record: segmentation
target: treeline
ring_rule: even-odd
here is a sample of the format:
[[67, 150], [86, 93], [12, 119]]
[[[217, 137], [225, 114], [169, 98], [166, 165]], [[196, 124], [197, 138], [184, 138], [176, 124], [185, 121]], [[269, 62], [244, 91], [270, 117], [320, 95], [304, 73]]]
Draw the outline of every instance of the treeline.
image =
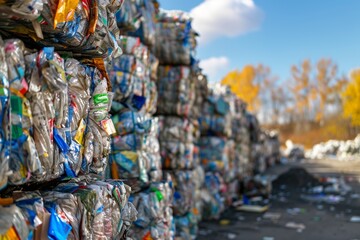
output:
[[263, 126], [271, 128], [277, 128], [281, 132], [283, 140], [289, 138], [309, 146], [318, 142], [326, 140], [330, 138], [345, 139], [353, 137], [359, 130], [357, 126], [360, 126], [360, 70], [354, 70], [347, 76], [339, 73], [337, 64], [330, 59], [321, 59], [313, 64], [310, 60], [305, 60], [299, 64], [291, 66], [289, 79], [280, 79], [273, 74], [270, 68], [261, 64], [257, 65], [247, 65], [241, 70], [235, 70], [230, 72], [222, 79], [221, 83], [230, 87], [231, 91], [244, 100], [248, 105], [248, 109], [254, 113], [257, 114]]

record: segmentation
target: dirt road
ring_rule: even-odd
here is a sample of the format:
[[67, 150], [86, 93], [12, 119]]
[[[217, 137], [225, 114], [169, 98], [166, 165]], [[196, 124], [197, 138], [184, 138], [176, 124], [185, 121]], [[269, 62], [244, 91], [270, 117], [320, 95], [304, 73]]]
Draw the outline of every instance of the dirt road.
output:
[[[303, 189], [295, 189], [298, 193], [293, 196], [285, 190], [281, 193], [276, 193], [273, 197], [270, 210], [267, 212], [280, 214], [280, 219], [265, 219], [263, 214], [248, 213], [238, 212], [232, 209], [223, 214], [222, 219], [230, 220], [230, 224], [226, 225], [220, 225], [219, 221], [207, 222], [200, 224], [200, 231], [198, 239], [202, 240], [221, 239], [260, 240], [351, 240], [360, 239], [360, 223], [354, 223], [349, 221], [352, 216], [360, 216], [360, 196], [356, 194], [360, 193], [360, 162], [342, 162], [331, 160], [321, 160], [316, 161], [307, 161], [300, 163], [277, 166], [269, 170], [267, 174], [275, 176], [287, 171], [290, 167], [303, 167], [309, 172], [316, 176], [335, 177], [344, 176], [347, 182], [353, 189], [343, 202], [335, 204], [329, 204], [309, 202], [299, 198]], [[291, 222], [299, 225], [297, 229], [285, 226]]]

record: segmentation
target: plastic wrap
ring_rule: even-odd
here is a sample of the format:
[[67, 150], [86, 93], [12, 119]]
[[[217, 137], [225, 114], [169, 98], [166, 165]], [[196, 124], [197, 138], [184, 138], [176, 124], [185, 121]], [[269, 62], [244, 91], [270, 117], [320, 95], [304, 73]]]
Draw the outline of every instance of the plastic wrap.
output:
[[195, 184], [193, 180], [194, 175], [194, 171], [173, 171], [175, 172], [171, 172], [173, 179], [175, 192], [174, 193], [173, 207], [174, 211], [174, 216], [183, 216], [192, 210], [195, 199]]
[[[45, 46], [51, 45], [60, 50], [72, 51], [73, 53], [82, 57], [117, 56], [122, 53], [116, 41], [119, 35], [119, 31], [115, 19], [115, 12], [122, 6], [123, 0], [111, 1], [103, 0], [89, 1], [85, 0], [79, 1], [72, 1], [33, 0], [31, 1], [18, 1], [16, 2], [6, 1], [0, 4], [1, 20], [0, 29], [6, 34], [14, 34], [25, 39], [29, 43], [35, 42]], [[27, 37], [30, 36], [32, 41]]]
[[0, 37], [0, 63], [1, 61], [0, 70], [1, 89], [0, 96], [0, 119], [1, 123], [0, 134], [0, 155], [1, 153], [0, 162], [0, 190], [6, 187], [8, 182], [8, 176], [10, 175], [9, 166], [9, 146], [6, 146], [6, 139], [8, 139], [8, 135], [7, 137], [4, 130], [7, 128], [6, 122], [4, 122], [5, 116], [8, 112], [7, 110], [8, 106], [9, 98], [9, 93], [8, 86], [9, 88], [8, 72], [8, 68], [6, 60], [5, 48], [3, 40]]
[[194, 99], [195, 97], [194, 86], [191, 79], [192, 75], [189, 67], [184, 67], [160, 66], [158, 73], [158, 80], [157, 84], [158, 92], [158, 113], [164, 115], [169, 115], [188, 116], [193, 105]]
[[172, 183], [170, 179], [162, 182], [152, 183], [148, 190], [134, 195], [131, 199], [134, 204], [138, 210], [138, 217], [130, 231], [129, 236], [135, 239], [143, 239], [147, 237], [160, 240], [165, 239], [169, 240], [174, 238], [173, 214], [171, 207], [173, 194]]
[[[140, 25], [134, 30], [136, 31], [129, 31], [127, 34], [138, 37], [140, 38], [142, 42], [148, 46], [152, 46], [153, 45], [157, 42], [156, 35], [156, 28], [157, 16], [156, 11], [153, 0], [137, 0], [135, 4], [137, 8], [137, 13], [140, 14]], [[135, 23], [134, 25], [136, 27], [137, 27]]]
[[227, 138], [209, 137], [201, 137], [200, 142], [199, 140], [200, 156], [201, 162], [206, 171], [225, 171], [229, 170], [229, 155], [227, 142]]
[[225, 202], [223, 197], [221, 196], [222, 190], [223, 181], [221, 177], [218, 173], [206, 173], [205, 178], [205, 187], [202, 191], [202, 196], [203, 204], [202, 215], [203, 219], [209, 220], [212, 219], [218, 219], [225, 208]]
[[[7, 75], [11, 81], [10, 91], [4, 89], [3, 93], [8, 95], [2, 97], [3, 114], [1, 115], [3, 124], [1, 129], [3, 145], [1, 151], [4, 167], [2, 177], [6, 176], [12, 171], [9, 181], [12, 185], [18, 185], [30, 182], [39, 182], [58, 178], [64, 175], [74, 177], [81, 173], [93, 172], [98, 174], [102, 174], [107, 163], [106, 158], [110, 152], [110, 135], [114, 133], [114, 127], [108, 113], [112, 102], [112, 98], [107, 81], [97, 68], [85, 65], [70, 57], [66, 61], [55, 52], [53, 48], [48, 47], [36, 52], [26, 49], [21, 41], [17, 39], [10, 39], [5, 42], [4, 49], [7, 64], [2, 69], [8, 68]], [[6, 87], [6, 79], [3, 78], [4, 83]]]
[[145, 139], [143, 150], [148, 159], [147, 160], [146, 168], [148, 169], [148, 173], [150, 178], [150, 181], [155, 182], [159, 182], [162, 178], [162, 165], [160, 151], [160, 144], [158, 138], [159, 133], [160, 129], [159, 119], [157, 118], [153, 118], [150, 133]]
[[26, 217], [24, 213], [22, 212], [20, 208], [14, 205], [12, 205], [8, 207], [4, 207], [0, 206], [0, 238], [7, 239], [13, 239], [26, 240], [31, 231], [31, 227], [26, 223]]
[[[86, 178], [74, 179], [70, 182], [61, 184], [55, 187], [52, 191], [38, 192], [16, 192], [17, 199], [14, 204], [7, 207], [0, 207], [0, 222], [5, 221], [1, 224], [0, 231], [0, 237], [7, 236], [11, 239], [32, 239], [36, 236], [41, 239], [47, 237], [51, 239], [108, 239], [121, 239], [129, 229], [132, 223], [136, 220], [137, 212], [132, 203], [128, 202], [131, 190], [131, 188], [119, 181], [113, 181], [105, 182], [94, 179]], [[20, 238], [11, 237], [16, 235]]]
[[195, 54], [196, 43], [196, 39], [197, 34], [195, 32], [192, 28], [191, 23], [192, 20], [188, 14], [180, 11], [169, 11], [161, 10], [159, 14], [159, 21], [156, 26], [156, 36], [158, 40], [155, 44], [153, 48], [154, 53], [159, 59], [161, 64], [182, 65], [189, 65], [193, 62], [193, 57]]
[[157, 91], [156, 86], [152, 79], [153, 72], [157, 70], [157, 60], [153, 56], [150, 60], [150, 54], [148, 48], [140, 42], [140, 38], [125, 36], [120, 36], [119, 44], [124, 50], [124, 55], [118, 58], [115, 58], [111, 63], [108, 68], [110, 79], [114, 88], [114, 101], [123, 104], [125, 104], [140, 111], [145, 111], [151, 114], [155, 113], [157, 101]]

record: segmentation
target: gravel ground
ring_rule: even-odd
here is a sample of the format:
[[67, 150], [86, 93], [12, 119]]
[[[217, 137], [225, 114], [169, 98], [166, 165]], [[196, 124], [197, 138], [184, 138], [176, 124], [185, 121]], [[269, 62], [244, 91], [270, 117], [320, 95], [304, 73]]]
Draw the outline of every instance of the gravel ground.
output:
[[[349, 221], [352, 216], [360, 216], [360, 198], [354, 194], [360, 193], [360, 162], [342, 162], [331, 160], [318, 160], [316, 161], [305, 161], [301, 163], [283, 165], [274, 167], [269, 170], [267, 174], [275, 177], [287, 171], [293, 167], [303, 167], [309, 172], [318, 177], [338, 177], [342, 176], [346, 178], [348, 183], [353, 189], [343, 202], [336, 204], [311, 203], [301, 199], [302, 189], [292, 189], [292, 195], [288, 191], [274, 192], [274, 196], [268, 213], [277, 213], [281, 217], [278, 219], [264, 219], [264, 214], [238, 212], [237, 210], [231, 209], [224, 213], [219, 221], [204, 222], [200, 224], [199, 240], [224, 239], [259, 240], [304, 240], [360, 240], [360, 223], [353, 223]], [[285, 227], [290, 222], [305, 226], [303, 230]], [[228, 225], [221, 225], [220, 221], [225, 219], [230, 221]]]

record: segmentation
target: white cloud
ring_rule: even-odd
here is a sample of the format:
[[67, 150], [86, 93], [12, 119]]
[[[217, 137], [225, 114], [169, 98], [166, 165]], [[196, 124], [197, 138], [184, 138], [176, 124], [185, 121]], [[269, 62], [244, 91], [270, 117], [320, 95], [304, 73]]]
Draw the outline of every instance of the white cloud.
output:
[[207, 42], [217, 38], [225, 36], [228, 37], [232, 37], [244, 34], [258, 29], [263, 19], [263, 13], [255, 4], [253, 0], [206, 0], [191, 10], [190, 14], [193, 18], [193, 28], [200, 33], [200, 42]]
[[221, 57], [213, 57], [200, 61], [200, 66], [203, 70], [204, 73], [208, 76], [209, 82], [211, 82], [220, 81], [222, 76], [219, 76], [225, 69], [229, 64], [229, 59], [223, 56]]

